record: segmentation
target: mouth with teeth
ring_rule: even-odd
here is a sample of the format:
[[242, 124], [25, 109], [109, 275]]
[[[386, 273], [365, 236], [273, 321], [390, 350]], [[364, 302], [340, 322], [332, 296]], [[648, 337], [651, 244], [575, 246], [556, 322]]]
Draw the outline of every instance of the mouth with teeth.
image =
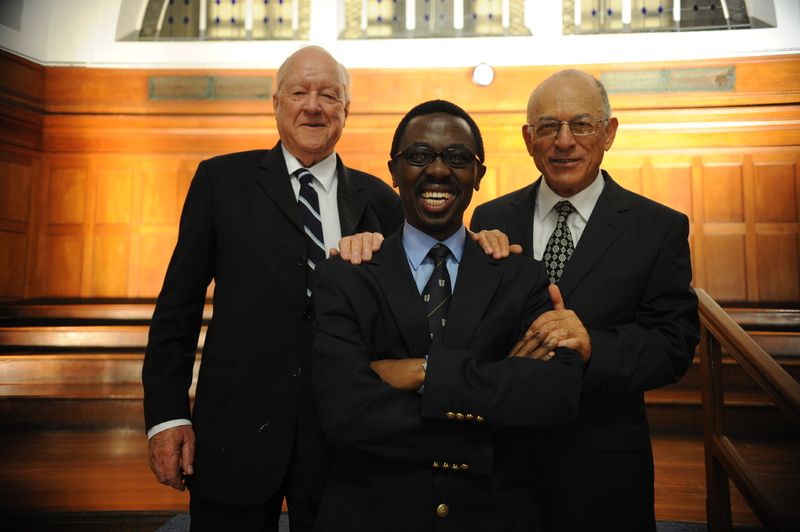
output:
[[421, 198], [429, 205], [433, 207], [439, 207], [445, 204], [448, 200], [454, 196], [454, 193], [450, 192], [438, 191], [425, 191], [421, 193]]

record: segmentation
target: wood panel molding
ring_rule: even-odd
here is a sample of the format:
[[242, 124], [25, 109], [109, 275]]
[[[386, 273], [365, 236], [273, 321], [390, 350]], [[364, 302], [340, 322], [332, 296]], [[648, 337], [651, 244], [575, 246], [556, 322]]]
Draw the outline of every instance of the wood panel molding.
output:
[[[271, 102], [264, 100], [150, 100], [147, 81], [153, 76], [213, 76], [274, 78], [273, 71], [105, 69], [41, 67], [0, 50], [0, 66], [14, 74], [0, 79], [0, 300], [45, 297], [95, 297], [148, 298], [157, 296], [175, 240], [182, 203], [198, 162], [221, 153], [271, 147], [278, 139]], [[695, 286], [704, 288], [718, 300], [751, 304], [768, 302], [797, 303], [800, 294], [800, 55], [683, 62], [575, 66], [598, 76], [605, 72], [704, 67], [735, 67], [736, 90], [720, 92], [610, 95], [620, 126], [613, 149], [605, 156], [604, 167], [625, 187], [686, 213], [690, 217]], [[529, 90], [556, 70], [555, 66], [498, 68], [494, 85], [481, 88], [470, 83], [468, 69], [402, 70], [363, 69], [353, 71], [353, 104], [338, 150], [348, 165], [373, 173], [390, 183], [387, 167], [388, 150], [396, 125], [407, 110], [421, 101], [441, 97], [467, 108], [481, 128], [486, 146], [488, 171], [466, 215], [467, 220], [476, 205], [527, 185], [539, 176], [523, 145], [521, 132]]]

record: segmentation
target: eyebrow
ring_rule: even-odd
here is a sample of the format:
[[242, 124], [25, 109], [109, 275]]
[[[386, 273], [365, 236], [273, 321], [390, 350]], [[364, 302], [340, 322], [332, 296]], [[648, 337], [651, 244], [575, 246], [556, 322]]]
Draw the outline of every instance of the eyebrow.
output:
[[[593, 115], [590, 113], [582, 113], [575, 115], [568, 120], [569, 121], [582, 118], [593, 118]], [[561, 121], [558, 118], [549, 116], [540, 116], [535, 122], [544, 121]]]

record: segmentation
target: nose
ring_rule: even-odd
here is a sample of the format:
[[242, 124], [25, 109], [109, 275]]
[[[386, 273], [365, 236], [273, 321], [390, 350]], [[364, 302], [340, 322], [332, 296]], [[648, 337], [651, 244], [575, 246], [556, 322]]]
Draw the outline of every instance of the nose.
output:
[[427, 173], [436, 178], [440, 178], [442, 177], [449, 176], [451, 171], [449, 166], [444, 162], [443, 154], [437, 153], [434, 157], [433, 161], [427, 165], [426, 170]]
[[556, 138], [556, 144], [559, 149], [565, 149], [569, 147], [575, 143], [575, 138], [570, 127], [568, 122], [563, 122], [559, 125], [559, 129]]
[[303, 108], [308, 112], [313, 113], [320, 109], [320, 100], [319, 93], [315, 91], [311, 91], [306, 94], [303, 104]]

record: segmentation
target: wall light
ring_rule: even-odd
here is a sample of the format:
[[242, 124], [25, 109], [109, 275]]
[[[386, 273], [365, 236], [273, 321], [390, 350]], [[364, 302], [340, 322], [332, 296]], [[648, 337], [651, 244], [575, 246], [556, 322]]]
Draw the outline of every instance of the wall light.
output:
[[493, 68], [489, 65], [485, 63], [480, 63], [473, 69], [472, 74], [472, 80], [476, 85], [481, 86], [488, 86], [492, 82], [494, 77], [494, 73]]

